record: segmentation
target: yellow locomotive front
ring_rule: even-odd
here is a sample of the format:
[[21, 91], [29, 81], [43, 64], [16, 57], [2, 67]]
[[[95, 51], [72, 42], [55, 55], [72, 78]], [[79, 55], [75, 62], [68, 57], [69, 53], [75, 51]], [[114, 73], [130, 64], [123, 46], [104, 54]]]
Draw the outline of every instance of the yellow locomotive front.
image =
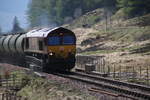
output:
[[76, 39], [75, 34], [71, 31], [67, 29], [61, 28], [56, 30], [50, 33], [46, 39], [48, 55], [49, 65], [55, 66], [54, 70], [55, 69], [62, 70], [68, 70], [72, 69], [75, 65], [75, 61], [76, 45]]

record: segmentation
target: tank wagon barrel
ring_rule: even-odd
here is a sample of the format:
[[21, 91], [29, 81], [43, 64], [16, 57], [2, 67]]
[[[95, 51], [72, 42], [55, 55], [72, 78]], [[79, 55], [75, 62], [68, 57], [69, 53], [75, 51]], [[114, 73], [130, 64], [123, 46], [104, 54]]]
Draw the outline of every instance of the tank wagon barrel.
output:
[[24, 44], [24, 42], [25, 34], [23, 34], [19, 36], [16, 40], [15, 47], [16, 47], [16, 51], [21, 54], [25, 53], [24, 52], [23, 48]]
[[0, 39], [0, 52], [4, 52], [4, 50], [3, 43], [6, 37], [7, 36], [2, 36]]
[[2, 36], [0, 39], [0, 51], [4, 53], [11, 53], [9, 54], [13, 53], [17, 53], [21, 54], [24, 53], [23, 50], [23, 43], [24, 41], [23, 40], [25, 36], [25, 34], [18, 34], [14, 35]]
[[9, 35], [5, 37], [7, 38], [4, 39], [3, 45], [4, 51], [6, 53], [10, 53], [9, 45], [8, 45], [10, 40], [12, 36], [13, 35]]
[[16, 53], [16, 42], [18, 38], [20, 35], [21, 34], [16, 34], [15, 36], [14, 34], [10, 40], [9, 44], [10, 52], [15, 53]]

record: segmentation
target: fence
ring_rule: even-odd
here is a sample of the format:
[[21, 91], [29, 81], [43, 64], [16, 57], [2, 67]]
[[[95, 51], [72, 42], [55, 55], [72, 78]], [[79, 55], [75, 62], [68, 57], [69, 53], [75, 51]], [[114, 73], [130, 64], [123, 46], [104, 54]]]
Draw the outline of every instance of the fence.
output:
[[12, 89], [16, 90], [20, 89], [22, 84], [22, 80], [19, 78], [18, 78], [13, 74], [9, 75], [1, 75], [0, 78], [0, 86], [1, 88]]
[[78, 55], [76, 58], [76, 68], [78, 68], [84, 70], [85, 70], [85, 68], [86, 64], [90, 64], [94, 65], [95, 68], [92, 68], [95, 70], [91, 71], [100, 75], [104, 75], [114, 79], [119, 80], [133, 82], [141, 84], [150, 85], [150, 65], [142, 66], [135, 66], [137, 65], [129, 66], [124, 66], [113, 64], [109, 64], [106, 59], [102, 56], [86, 56]]
[[[18, 96], [16, 95], [18, 90], [20, 90], [22, 87], [24, 83], [23, 84], [24, 79], [23, 81], [22, 79], [17, 77], [15, 74], [11, 74], [5, 73], [5, 75], [0, 75], [0, 88], [4, 90], [1, 94], [0, 92], [0, 100], [26, 100], [28, 99], [20, 96]], [[21, 75], [24, 73], [19, 73]]]
[[20, 96], [17, 96], [16, 93], [3, 93], [1, 94], [0, 95], [0, 100], [27, 100], [27, 98], [24, 98]]

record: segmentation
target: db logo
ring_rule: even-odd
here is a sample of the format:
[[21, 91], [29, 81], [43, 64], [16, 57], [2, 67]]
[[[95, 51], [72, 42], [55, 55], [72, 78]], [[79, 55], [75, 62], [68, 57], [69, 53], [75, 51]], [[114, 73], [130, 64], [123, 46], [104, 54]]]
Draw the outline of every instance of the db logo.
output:
[[59, 49], [60, 51], [64, 51], [64, 47], [60, 47]]

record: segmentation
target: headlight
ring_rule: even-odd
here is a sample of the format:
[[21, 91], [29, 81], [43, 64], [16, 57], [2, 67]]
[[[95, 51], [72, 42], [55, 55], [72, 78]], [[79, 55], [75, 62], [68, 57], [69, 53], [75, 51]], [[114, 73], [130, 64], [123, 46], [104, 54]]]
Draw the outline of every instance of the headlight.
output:
[[48, 54], [51, 56], [54, 54], [51, 52]]

